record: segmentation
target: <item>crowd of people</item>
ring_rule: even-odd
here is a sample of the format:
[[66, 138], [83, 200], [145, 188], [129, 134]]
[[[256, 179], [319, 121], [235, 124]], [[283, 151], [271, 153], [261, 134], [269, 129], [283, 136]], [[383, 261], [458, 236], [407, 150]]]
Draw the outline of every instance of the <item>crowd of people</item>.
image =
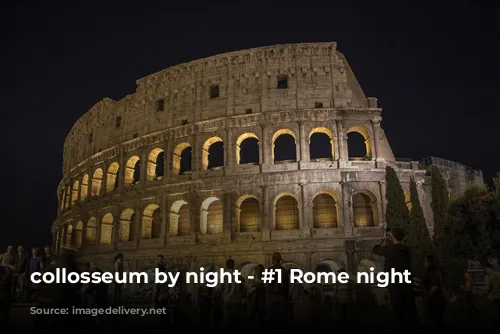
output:
[[[297, 301], [305, 296], [307, 301], [325, 304], [316, 286], [308, 289], [298, 284], [291, 284], [280, 253], [273, 253], [271, 270], [281, 270], [282, 280], [264, 284], [262, 276], [266, 266], [258, 265], [253, 268], [252, 280], [225, 282], [211, 288], [203, 284], [188, 286], [184, 279], [179, 279], [173, 287], [169, 282], [155, 285], [152, 297], [154, 308], [168, 310], [165, 314], [158, 315], [160, 326], [190, 324], [195, 318], [199, 324], [230, 326], [246, 323], [251, 325], [299, 323], [308, 311], [308, 307], [297, 308]], [[78, 264], [72, 251], [63, 251], [57, 258], [52, 252], [50, 246], [46, 246], [43, 255], [39, 255], [38, 249], [33, 248], [30, 256], [26, 255], [23, 247], [19, 246], [16, 255], [9, 245], [6, 252], [0, 255], [0, 325], [5, 326], [8, 322], [10, 308], [13, 302], [33, 302], [43, 308], [76, 306], [89, 309], [124, 305], [122, 284], [113, 283], [113, 301], [108, 300], [110, 284], [33, 284], [29, 278], [34, 272], [43, 272], [63, 267], [71, 271], [103, 271], [91, 263]], [[443, 319], [448, 299], [436, 255], [427, 255], [426, 260], [426, 271], [423, 277], [414, 277], [412, 284], [398, 283], [389, 285], [388, 290], [393, 310], [394, 320], [399, 328], [414, 329], [429, 325], [436, 329], [444, 329]], [[345, 284], [334, 284], [332, 294], [327, 297], [330, 307], [328, 314], [340, 322], [349, 325], [357, 323], [357, 301], [367, 297], [359, 294], [358, 285], [350, 281]], [[401, 229], [393, 228], [389, 236], [373, 247], [373, 253], [385, 258], [385, 271], [392, 269], [402, 272], [411, 268], [411, 248], [403, 243], [404, 234]], [[485, 295], [495, 301], [496, 312], [500, 312], [500, 273], [488, 264], [485, 269], [486, 279]], [[471, 275], [465, 274], [463, 290], [469, 316], [474, 317], [478, 312], [473, 303], [474, 292]], [[67, 316], [56, 321], [53, 316], [40, 318], [43, 323], [37, 322], [37, 326], [61, 326], [69, 321], [74, 323], [75, 318]], [[167, 266], [163, 255], [158, 255], [156, 268], [161, 271], [178, 271], [185, 275], [184, 269]], [[114, 257], [114, 272], [124, 274], [124, 256], [120, 253]], [[103, 315], [86, 320], [87, 325], [105, 325], [110, 323], [110, 318]], [[422, 319], [416, 303], [417, 296], [425, 301], [426, 319]], [[227, 259], [225, 271], [233, 272], [236, 268], [234, 259]], [[216, 271], [215, 267], [205, 271]], [[346, 272], [341, 267], [338, 272]]]

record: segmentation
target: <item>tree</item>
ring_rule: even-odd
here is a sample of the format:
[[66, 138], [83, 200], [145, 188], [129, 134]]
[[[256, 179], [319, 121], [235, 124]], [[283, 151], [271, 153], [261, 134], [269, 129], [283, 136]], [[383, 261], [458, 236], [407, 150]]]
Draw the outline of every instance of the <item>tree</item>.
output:
[[403, 229], [406, 235], [408, 233], [409, 219], [409, 214], [407, 206], [406, 206], [404, 193], [397, 175], [395, 171], [392, 167], [388, 166], [386, 168], [386, 197], [387, 201], [386, 210], [386, 225], [390, 228], [397, 227]]
[[426, 256], [433, 253], [433, 246], [425, 219], [423, 210], [419, 198], [416, 183], [412, 177], [410, 184], [410, 193], [411, 209], [409, 215], [409, 227], [407, 241], [412, 249], [412, 272], [421, 277], [424, 272], [424, 260]]
[[435, 248], [439, 256], [443, 259], [445, 245], [443, 244], [446, 240], [446, 213], [449, 197], [449, 193], [447, 183], [437, 166], [431, 166], [430, 173], [431, 171], [431, 182], [432, 188], [431, 192], [432, 198], [431, 206], [433, 214], [434, 228], [434, 242]]

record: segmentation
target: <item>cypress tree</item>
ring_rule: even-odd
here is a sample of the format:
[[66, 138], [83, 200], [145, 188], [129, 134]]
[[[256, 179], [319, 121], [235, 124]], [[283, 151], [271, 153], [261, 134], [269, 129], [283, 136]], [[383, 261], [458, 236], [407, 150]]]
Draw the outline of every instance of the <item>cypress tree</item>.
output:
[[447, 227], [446, 212], [449, 199], [449, 193], [447, 184], [438, 167], [436, 166], [431, 166], [431, 182], [432, 188], [431, 192], [432, 198], [431, 206], [433, 214], [434, 226], [434, 242], [435, 248], [442, 261], [444, 261], [446, 250], [447, 239], [446, 236], [450, 231]]
[[386, 197], [387, 201], [386, 210], [386, 223], [387, 227], [392, 228], [397, 227], [403, 229], [406, 235], [408, 233], [409, 219], [409, 214], [407, 206], [406, 207], [404, 192], [402, 188], [398, 177], [395, 171], [392, 167], [388, 166], [386, 168]]
[[410, 193], [411, 209], [409, 215], [409, 219], [410, 223], [407, 240], [412, 249], [412, 272], [421, 277], [424, 272], [424, 262], [425, 256], [432, 253], [433, 249], [432, 243], [419, 198], [416, 184], [413, 177], [410, 182]]

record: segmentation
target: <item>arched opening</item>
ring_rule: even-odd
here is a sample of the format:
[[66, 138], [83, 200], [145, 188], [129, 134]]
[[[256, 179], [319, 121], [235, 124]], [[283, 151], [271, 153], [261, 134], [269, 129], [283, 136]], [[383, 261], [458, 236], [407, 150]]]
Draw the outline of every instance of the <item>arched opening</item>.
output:
[[132, 208], [128, 208], [124, 210], [123, 211], [120, 216], [119, 229], [119, 241], [125, 242], [134, 240], [135, 235], [134, 234], [132, 227], [134, 225], [135, 219], [135, 212]]
[[253, 276], [253, 279], [257, 278], [256, 277], [256, 267], [259, 266], [255, 263], [249, 262], [245, 262], [240, 264], [237, 268], [237, 269], [241, 274], [241, 275], [245, 281], [250, 281], [249, 284], [252, 280], [248, 280], [248, 276]]
[[108, 214], [105, 214], [101, 221], [100, 230], [100, 244], [111, 244], [112, 242], [113, 226], [113, 215], [110, 213], [106, 213]]
[[201, 213], [200, 232], [203, 234], [215, 234], [223, 232], [223, 202], [216, 197], [211, 197], [204, 200], [201, 206]]
[[191, 231], [190, 214], [189, 206], [187, 202], [183, 200], [178, 200], [173, 203], [171, 207], [170, 214], [170, 221], [169, 236], [180, 236], [189, 235]]
[[93, 176], [92, 177], [92, 182], [91, 195], [92, 197], [97, 196], [99, 196], [101, 193], [102, 180], [103, 176], [103, 171], [101, 168], [97, 168], [94, 172]]
[[287, 129], [281, 129], [274, 134], [272, 139], [272, 143], [273, 147], [272, 153], [273, 163], [282, 162], [296, 162], [297, 158], [296, 149], [296, 136], [291, 130]]
[[370, 268], [373, 267], [375, 273], [379, 272], [379, 269], [376, 263], [370, 260], [362, 259], [364, 260], [361, 260], [357, 267], [357, 272], [366, 272], [371, 273]]
[[325, 193], [321, 193], [314, 197], [313, 202], [313, 228], [334, 228], [338, 226], [338, 211], [337, 202], [332, 194]]
[[88, 221], [85, 230], [85, 241], [87, 245], [94, 245], [96, 244], [97, 230], [97, 221], [95, 217], [91, 217]]
[[77, 180], [76, 179], [73, 183], [71, 199], [71, 205], [73, 205], [78, 201], [79, 185], [79, 181]]
[[289, 261], [284, 261], [283, 263], [282, 261], [282, 265], [285, 269], [289, 270], [294, 269], [300, 269], [300, 268], [296, 263]]
[[84, 174], [84, 175], [82, 178], [82, 180], [80, 190], [80, 201], [84, 201], [87, 197], [88, 193], [88, 186], [89, 178], [88, 174]]
[[406, 207], [407, 205], [408, 211], [412, 212], [411, 211], [412, 209], [411, 196], [411, 195], [409, 191], [404, 191], [405, 201]]
[[76, 249], [80, 249], [82, 244], [82, 237], [83, 223], [84, 222], [80, 221], [76, 224], [76, 226], [74, 230], [74, 241], [73, 243]]
[[119, 163], [117, 162], [113, 162], [108, 168], [107, 174], [106, 187], [106, 192], [110, 192], [114, 190], [118, 187], [119, 177], [118, 178], [119, 168]]
[[212, 169], [224, 166], [224, 149], [223, 140], [219, 137], [214, 137], [207, 139], [203, 146], [202, 155], [202, 166], [204, 170]]
[[341, 270], [341, 265], [339, 265], [336, 261], [330, 260], [324, 260], [317, 265], [315, 271], [318, 272], [332, 272], [337, 273], [340, 268]]
[[66, 188], [65, 203], [65, 209], [66, 209], [70, 208], [71, 204], [71, 187], [69, 184]]
[[309, 141], [310, 161], [330, 161], [334, 160], [334, 148], [333, 133], [325, 127], [319, 127], [312, 130], [309, 136]]
[[139, 182], [140, 180], [141, 165], [140, 158], [137, 156], [133, 156], [128, 159], [128, 160], [126, 164], [125, 173], [125, 184], [129, 185], [130, 184], [134, 184]]
[[374, 226], [378, 225], [377, 214], [377, 199], [371, 192], [367, 191], [357, 192], [352, 198], [353, 212], [354, 219], [354, 223], [356, 227], [367, 227]]
[[174, 148], [173, 159], [173, 175], [181, 175], [192, 170], [192, 165], [191, 167], [192, 159], [192, 146], [188, 143], [182, 143], [178, 145]]
[[259, 141], [257, 136], [253, 133], [244, 133], [237, 139], [236, 144], [236, 160], [237, 164], [254, 164], [259, 165]]
[[66, 227], [66, 243], [65, 247], [69, 249], [73, 248], [72, 247], [73, 235], [73, 227], [71, 224], [67, 224]]
[[160, 210], [158, 204], [149, 204], [144, 210], [143, 212], [141, 230], [141, 237], [144, 239], [155, 239], [161, 237], [161, 226], [162, 226]]
[[260, 204], [258, 200], [255, 196], [251, 195], [242, 195], [236, 203], [236, 209], [237, 225], [239, 228], [239, 232], [256, 232], [260, 231]]
[[279, 195], [275, 201], [275, 230], [284, 230], [299, 229], [300, 226], [298, 202], [293, 194], [285, 193]]
[[156, 148], [151, 151], [148, 157], [147, 172], [147, 176], [149, 182], [156, 179], [161, 179], [164, 175], [164, 152], [161, 148]]
[[350, 128], [347, 134], [347, 140], [348, 152], [349, 160], [371, 160], [371, 153], [370, 137], [368, 131], [363, 127], [356, 126], [351, 128]]

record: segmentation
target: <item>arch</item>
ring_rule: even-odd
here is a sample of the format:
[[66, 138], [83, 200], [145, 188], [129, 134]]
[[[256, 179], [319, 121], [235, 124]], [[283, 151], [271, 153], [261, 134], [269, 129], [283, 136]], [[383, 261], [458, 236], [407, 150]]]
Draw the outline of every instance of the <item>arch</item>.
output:
[[160, 148], [154, 148], [150, 153], [148, 157], [147, 168], [147, 177], [148, 181], [152, 181], [156, 179], [160, 178], [164, 176], [164, 151]]
[[240, 232], [256, 232], [260, 231], [260, 205], [259, 201], [256, 196], [247, 194], [248, 195], [241, 195], [236, 202], [236, 215], [237, 225]]
[[182, 175], [183, 173], [191, 171], [192, 153], [192, 148], [190, 144], [186, 142], [177, 145], [174, 150], [173, 157], [173, 175]]
[[404, 191], [405, 203], [408, 209], [408, 211], [410, 211], [412, 210], [411, 193], [408, 191]]
[[66, 237], [65, 242], [66, 240], [65, 248], [71, 249], [72, 248], [73, 240], [73, 227], [71, 224], [67, 224], [66, 227]]
[[142, 215], [141, 234], [142, 239], [155, 239], [161, 237], [161, 229], [162, 225], [160, 212], [159, 205], [155, 204], [149, 204], [144, 210]]
[[[296, 147], [297, 139], [295, 133], [289, 129], [280, 129], [273, 134], [272, 141], [272, 159], [274, 163], [281, 161], [297, 161]], [[288, 152], [289, 154], [286, 153], [287, 150], [292, 152]], [[280, 139], [277, 144], [278, 137]], [[290, 146], [289, 150], [286, 146]], [[293, 150], [292, 147], [292, 142], [293, 144]]]
[[243, 134], [239, 136], [236, 142], [236, 164], [259, 164], [259, 139], [255, 133], [248, 132]]
[[88, 193], [89, 180], [89, 176], [88, 174], [84, 174], [82, 178], [82, 180], [80, 188], [80, 201], [84, 201], [87, 197]]
[[95, 245], [97, 237], [97, 220], [95, 217], [91, 217], [88, 221], [85, 228], [85, 241], [87, 245]]
[[101, 189], [103, 176], [103, 172], [102, 168], [97, 168], [94, 172], [92, 178], [92, 184], [91, 195], [92, 197], [97, 196], [99, 196], [101, 193]]
[[76, 224], [74, 231], [74, 243], [73, 241], [74, 246], [76, 249], [80, 249], [82, 244], [82, 239], [83, 223], [84, 222], [80, 221]]
[[300, 269], [300, 268], [295, 262], [289, 261], [284, 261], [283, 263], [282, 261], [282, 265], [285, 269], [289, 270], [292, 269]]
[[103, 244], [111, 244], [113, 240], [112, 236], [113, 232], [113, 223], [114, 219], [112, 214], [110, 213], [106, 213], [101, 220], [100, 229], [100, 239], [99, 243], [102, 245]]
[[[211, 137], [205, 141], [202, 151], [202, 166], [203, 170], [205, 170], [213, 168], [220, 167], [224, 165], [224, 159], [223, 140], [219, 137]], [[214, 149], [213, 145], [217, 143], [222, 143], [222, 148], [220, 145]], [[222, 163], [215, 161], [217, 158], [222, 159]], [[222, 157], [219, 156], [222, 155]]]
[[122, 212], [120, 216], [119, 227], [119, 241], [125, 242], [134, 240], [135, 238], [134, 231], [131, 227], [135, 225], [135, 210], [134, 210], [130, 208], [125, 208]]
[[79, 181], [77, 180], [76, 179], [73, 183], [72, 189], [71, 200], [71, 205], [73, 205], [78, 201], [79, 189]]
[[328, 192], [319, 192], [313, 199], [313, 228], [333, 228], [338, 227], [339, 220], [339, 213], [338, 202], [334, 193]]
[[172, 205], [170, 211], [170, 217], [169, 236], [180, 236], [189, 235], [191, 231], [190, 212], [189, 207], [187, 202], [183, 200], [176, 200]]
[[241, 263], [237, 268], [241, 274], [243, 278], [247, 281], [248, 281], [248, 276], [253, 275], [254, 279], [256, 278], [254, 273], [255, 269], [258, 265], [256, 263], [250, 262], [243, 262], [245, 263]]
[[106, 192], [110, 192], [114, 190], [118, 187], [119, 177], [118, 178], [119, 168], [120, 166], [118, 162], [115, 161], [109, 166], [107, 171], [106, 188]]
[[372, 260], [362, 259], [359, 263], [357, 267], [357, 272], [370, 272], [370, 268], [372, 267], [375, 269], [374, 272], [378, 272], [380, 271], [378, 265], [374, 262]]
[[299, 229], [300, 225], [298, 201], [293, 193], [280, 193], [276, 198], [274, 202], [274, 221], [276, 230], [282, 230]]
[[219, 198], [215, 197], [209, 197], [203, 201], [201, 206], [200, 225], [200, 232], [203, 234], [215, 234], [223, 232], [223, 203]]
[[354, 194], [352, 198], [353, 215], [354, 219], [354, 225], [357, 227], [361, 227], [378, 226], [378, 216], [377, 199], [375, 195], [371, 192], [366, 190], [362, 190]]
[[316, 265], [315, 271], [318, 272], [333, 272], [337, 273], [339, 269], [341, 269], [343, 266], [336, 261], [332, 260], [324, 260], [322, 261]]
[[324, 127], [317, 127], [313, 128], [309, 135], [309, 152], [311, 161], [316, 160], [320, 161], [321, 160], [333, 161], [335, 156], [334, 153], [334, 136], [332, 132], [328, 129]]
[[[363, 126], [352, 126], [346, 133], [347, 137], [347, 141], [349, 160], [371, 160], [372, 157], [371, 140], [368, 130]], [[355, 133], [362, 136], [364, 144], [364, 156], [358, 156], [361, 154], [354, 155], [356, 147], [354, 147], [356, 144], [356, 138], [351, 134]]]
[[140, 181], [140, 178], [141, 164], [139, 156], [135, 155], [136, 156], [132, 156], [127, 160], [125, 170], [125, 184], [130, 185], [130, 184], [134, 184]]
[[69, 185], [66, 186], [65, 199], [65, 209], [66, 209], [70, 208], [71, 204], [71, 186]]

